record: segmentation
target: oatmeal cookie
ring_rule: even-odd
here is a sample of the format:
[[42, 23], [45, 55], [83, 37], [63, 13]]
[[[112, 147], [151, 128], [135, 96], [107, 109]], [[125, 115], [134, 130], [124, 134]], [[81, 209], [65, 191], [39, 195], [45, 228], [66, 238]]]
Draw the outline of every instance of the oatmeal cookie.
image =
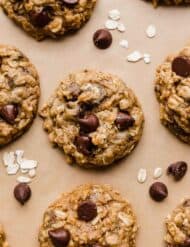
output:
[[167, 231], [165, 236], [165, 240], [167, 244], [168, 247], [185, 247], [190, 245], [190, 199], [186, 199], [171, 213], [173, 214], [168, 215], [166, 219], [166, 229]]
[[163, 4], [168, 5], [180, 5], [185, 4], [183, 5], [188, 4], [190, 4], [190, 0], [147, 0], [145, 1], [150, 1], [154, 3], [152, 4], [156, 7], [159, 5]]
[[156, 72], [156, 83], [155, 87], [156, 95], [160, 105], [160, 114], [161, 122], [171, 130], [178, 138], [187, 143], [190, 144], [190, 47], [185, 47], [182, 51], [175, 55], [168, 56], [163, 64], [159, 66]]
[[44, 120], [43, 128], [48, 132], [50, 141], [60, 147], [65, 153], [69, 163], [76, 163], [84, 167], [97, 167], [109, 165], [115, 161], [122, 158], [128, 154], [133, 150], [140, 138], [142, 133], [144, 120], [142, 110], [137, 99], [133, 93], [124, 83], [121, 79], [116, 76], [106, 73], [89, 70], [85, 70], [80, 72], [71, 74], [63, 80], [47, 104], [44, 105], [40, 112], [40, 114]]
[[4, 232], [3, 228], [0, 224], [0, 247], [9, 247], [9, 246], [6, 240], [6, 236]]
[[136, 218], [129, 203], [122, 198], [118, 192], [112, 190], [111, 186], [105, 185], [82, 185], [74, 190], [73, 192], [64, 194], [46, 210], [43, 220], [43, 223], [40, 230], [39, 237], [40, 247], [65, 246], [72, 247], [85, 246], [94, 247], [113, 246], [122, 247], [126, 246], [131, 247], [135, 247], [135, 240], [137, 229]]
[[0, 45], [0, 146], [4, 145], [10, 142], [22, 134], [28, 129], [32, 122], [36, 114], [39, 97], [40, 93], [39, 80], [38, 75], [35, 68], [25, 56], [17, 49], [13, 47], [4, 45]]
[[7, 15], [12, 19], [19, 25], [27, 32], [37, 40], [41, 40], [46, 37], [50, 37], [55, 38], [62, 36], [66, 33], [77, 30], [89, 19], [92, 13], [97, 0], [43, 0], [39, 1], [35, 0], [24, 0], [20, 1], [16, 0], [1, 0], [1, 5]]

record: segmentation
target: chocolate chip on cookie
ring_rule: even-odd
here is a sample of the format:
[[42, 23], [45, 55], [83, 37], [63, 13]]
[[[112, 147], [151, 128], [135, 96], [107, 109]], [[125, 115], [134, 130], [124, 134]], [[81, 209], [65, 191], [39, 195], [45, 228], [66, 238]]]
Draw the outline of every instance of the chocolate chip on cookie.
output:
[[184, 77], [188, 77], [190, 74], [190, 59], [188, 57], [182, 56], [178, 56], [180, 57], [177, 57], [173, 60], [172, 65], [172, 71], [176, 73], [178, 75]]
[[53, 230], [48, 231], [48, 234], [52, 242], [55, 247], [65, 247], [69, 244], [70, 238], [70, 232], [62, 227], [63, 228], [60, 228]]
[[149, 190], [149, 193], [152, 199], [158, 202], [163, 201], [168, 195], [168, 190], [165, 184], [160, 182], [156, 182], [152, 184]]
[[23, 205], [30, 199], [31, 195], [31, 190], [29, 186], [25, 183], [21, 183], [17, 185], [14, 190], [14, 195], [17, 201], [21, 203]]
[[100, 29], [98, 30], [94, 33], [93, 40], [96, 47], [100, 49], [105, 49], [109, 47], [112, 43], [112, 35], [109, 30], [105, 29]]
[[14, 122], [18, 114], [18, 106], [14, 104], [7, 104], [9, 105], [2, 106], [0, 109], [0, 117], [5, 121], [10, 124], [14, 124]]
[[31, 21], [31, 22], [35, 27], [42, 28], [48, 24], [51, 20], [50, 14], [48, 10], [48, 7], [46, 7], [44, 8], [39, 11], [30, 11], [29, 13], [29, 17]]
[[128, 113], [120, 112], [119, 112], [115, 121], [115, 123], [118, 129], [121, 130], [125, 130], [129, 128], [130, 127], [132, 127], [135, 121], [133, 117], [131, 117]]
[[190, 238], [187, 238], [181, 246], [182, 247], [190, 247]]
[[87, 201], [84, 201], [79, 205], [77, 210], [78, 216], [79, 219], [87, 222], [93, 220], [97, 215], [97, 208], [95, 203], [89, 200], [85, 200]]
[[85, 155], [90, 155], [92, 150], [93, 146], [91, 139], [92, 138], [86, 135], [80, 135], [76, 137], [75, 140], [75, 144], [77, 147], [78, 151], [84, 154]]
[[92, 114], [88, 114], [83, 117], [84, 118], [79, 118], [78, 120], [80, 127], [81, 131], [88, 133], [96, 131], [97, 127], [98, 129], [99, 124], [99, 120], [97, 116], [95, 114], [91, 113]]
[[167, 170], [168, 175], [172, 175], [176, 181], [178, 181], [182, 179], [185, 175], [187, 171], [188, 167], [187, 163], [183, 161], [180, 161], [176, 162], [170, 165]]

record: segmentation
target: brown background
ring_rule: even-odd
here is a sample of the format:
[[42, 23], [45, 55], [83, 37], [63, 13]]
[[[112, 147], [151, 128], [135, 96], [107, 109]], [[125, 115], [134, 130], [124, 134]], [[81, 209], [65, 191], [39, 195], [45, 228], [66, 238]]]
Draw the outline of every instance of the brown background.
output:
[[[63, 154], [58, 149], [53, 149], [48, 141], [46, 133], [42, 130], [41, 120], [37, 118], [28, 133], [14, 143], [0, 151], [0, 157], [6, 151], [24, 149], [26, 153], [26, 157], [35, 159], [39, 161], [38, 175], [32, 184], [33, 196], [30, 202], [21, 208], [13, 197], [12, 193], [16, 178], [6, 175], [3, 164], [0, 168], [0, 220], [5, 226], [10, 245], [14, 247], [34, 247], [38, 246], [37, 238], [39, 226], [41, 222], [43, 213], [47, 206], [64, 191], [70, 191], [77, 185], [88, 182], [101, 183], [110, 183], [132, 202], [138, 218], [140, 228], [137, 240], [137, 246], [156, 247], [163, 246], [162, 240], [164, 231], [163, 221], [165, 216], [169, 213], [184, 196], [190, 195], [190, 173], [180, 183], [174, 183], [171, 178], [164, 176], [160, 179], [168, 184], [169, 196], [167, 200], [160, 204], [152, 202], [148, 195], [148, 187], [153, 180], [152, 175], [154, 168], [158, 166], [166, 169], [169, 163], [178, 160], [184, 160], [190, 163], [189, 147], [179, 141], [168, 132], [159, 122], [158, 106], [153, 89], [154, 70], [167, 54], [178, 50], [190, 40], [189, 18], [190, 8], [167, 8], [161, 7], [155, 10], [151, 5], [140, 0], [100, 0], [89, 23], [79, 32], [73, 36], [59, 41], [48, 41], [38, 42], [28, 36], [11, 22], [1, 11], [0, 16], [0, 42], [17, 46], [27, 55], [36, 66], [40, 74], [42, 95], [40, 101], [40, 106], [46, 100], [62, 78], [70, 72], [84, 68], [92, 68], [114, 73], [122, 77], [135, 92], [142, 104], [144, 110], [146, 121], [143, 137], [140, 143], [132, 155], [119, 164], [104, 171], [85, 170], [77, 167], [72, 167], [66, 164]], [[126, 33], [122, 34], [116, 31], [113, 32], [114, 41], [112, 47], [104, 52], [95, 48], [91, 40], [95, 30], [102, 27], [107, 17], [107, 11], [117, 7], [121, 12], [123, 21], [127, 27]], [[143, 52], [150, 52], [152, 56], [152, 63], [148, 66], [142, 61], [136, 64], [132, 64], [125, 62], [127, 54], [137, 48]], [[149, 179], [146, 184], [140, 185], [136, 182], [137, 171], [143, 167], [147, 168], [149, 173]], [[153, 22], [157, 27], [158, 34], [155, 39], [148, 39], [144, 33], [147, 26]], [[130, 43], [130, 50], [125, 50], [118, 45], [121, 38], [127, 38]]]

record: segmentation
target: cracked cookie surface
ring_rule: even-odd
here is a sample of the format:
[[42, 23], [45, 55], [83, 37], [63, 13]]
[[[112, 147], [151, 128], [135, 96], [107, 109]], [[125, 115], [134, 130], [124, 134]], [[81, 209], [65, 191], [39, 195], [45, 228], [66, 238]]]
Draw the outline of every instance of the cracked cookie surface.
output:
[[32, 122], [36, 114], [40, 92], [39, 81], [38, 75], [35, 68], [25, 56], [24, 54], [17, 49], [13, 47], [4, 45], [0, 45], [0, 146], [4, 145], [10, 142], [22, 134], [28, 129]]
[[190, 0], [145, 0], [147, 1], [151, 1], [156, 8], [158, 5], [164, 5], [162, 4], [169, 5], [181, 5], [190, 4]]
[[38, 40], [41, 40], [48, 37], [56, 38], [62, 36], [66, 33], [74, 31], [79, 29], [90, 17], [92, 13], [97, 0], [40, 0], [42, 1], [34, 0], [24, 0], [20, 1], [16, 0], [1, 0], [1, 4], [6, 14], [25, 30], [25, 31]]
[[157, 98], [159, 102], [160, 108], [160, 116], [161, 122], [173, 132], [178, 138], [187, 143], [190, 144], [190, 82], [190, 47], [185, 47], [182, 51], [175, 55], [168, 56], [163, 64], [159, 66], [156, 72], [156, 81], [155, 90]]
[[0, 224], [0, 247], [9, 247], [8, 243], [7, 242], [5, 233], [3, 228]]
[[170, 214], [167, 216], [166, 221], [166, 231], [165, 240], [167, 244], [168, 247], [182, 247], [189, 246], [190, 242], [190, 199], [186, 199]]
[[66, 246], [70, 247], [85, 246], [95, 247], [96, 246], [113, 246], [122, 247], [126, 246], [131, 247], [135, 247], [135, 240], [137, 229], [136, 218], [129, 203], [121, 197], [119, 193], [115, 191], [108, 185], [83, 185], [80, 186], [70, 193], [65, 193], [47, 209], [44, 215], [43, 222], [40, 230], [39, 237], [40, 247]]
[[121, 79], [108, 73], [104, 73], [91, 70], [85, 70], [80, 72], [71, 74], [61, 82], [54, 94], [41, 110], [40, 114], [44, 120], [43, 127], [48, 133], [49, 138], [51, 142], [59, 146], [65, 153], [69, 163], [76, 163], [84, 167], [99, 167], [109, 165], [115, 161], [122, 158], [131, 152], [138, 142], [142, 134], [144, 119], [142, 110], [137, 99], [133, 93], [124, 83]]

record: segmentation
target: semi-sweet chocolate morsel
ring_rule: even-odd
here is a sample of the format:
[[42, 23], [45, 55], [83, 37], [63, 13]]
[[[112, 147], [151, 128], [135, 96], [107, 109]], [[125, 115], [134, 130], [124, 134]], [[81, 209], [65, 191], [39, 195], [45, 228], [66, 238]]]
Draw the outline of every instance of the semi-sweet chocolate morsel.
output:
[[118, 129], [121, 130], [125, 130], [129, 128], [130, 127], [132, 127], [135, 121], [134, 118], [131, 117], [128, 113], [120, 112], [119, 112], [115, 121], [115, 123]]
[[49, 24], [49, 23], [51, 20], [49, 13], [47, 8], [45, 8], [39, 11], [40, 12], [30, 11], [29, 13], [29, 17], [31, 21], [32, 24], [36, 27], [42, 28], [48, 24]]
[[94, 33], [93, 40], [96, 47], [100, 49], [107, 49], [112, 43], [112, 34], [106, 29], [100, 29], [98, 30]]
[[180, 161], [176, 162], [170, 165], [167, 170], [168, 175], [172, 175], [176, 181], [178, 181], [182, 179], [185, 175], [187, 171], [188, 167], [187, 163], [183, 161]]
[[54, 230], [50, 230], [48, 233], [49, 236], [52, 242], [55, 247], [66, 247], [69, 243], [71, 237], [70, 236], [70, 232], [62, 227], [63, 228], [59, 228]]
[[14, 189], [14, 195], [17, 201], [21, 203], [23, 206], [30, 198], [32, 193], [30, 188], [29, 185], [28, 185], [25, 183], [21, 183], [17, 185]]
[[14, 122], [18, 114], [18, 106], [14, 104], [10, 104], [0, 107], [0, 117], [5, 121], [10, 124], [14, 124]]
[[75, 144], [77, 147], [78, 151], [84, 154], [85, 155], [90, 155], [92, 150], [93, 145], [90, 137], [86, 135], [79, 135], [81, 136], [77, 136], [75, 139]]
[[168, 190], [165, 184], [160, 182], [156, 182], [152, 184], [149, 190], [149, 193], [151, 197], [154, 201], [160, 202], [164, 200], [168, 195]]
[[80, 127], [81, 131], [88, 133], [95, 131], [97, 130], [95, 129], [97, 129], [99, 125], [99, 121], [98, 117], [94, 114], [90, 113], [92, 114], [88, 114], [83, 117], [84, 118], [79, 118], [78, 120]]
[[190, 58], [184, 56], [181, 56], [177, 57], [173, 60], [172, 65], [172, 71], [176, 73], [178, 75], [184, 77], [188, 77], [190, 74]]
[[95, 203], [89, 200], [87, 200], [83, 202], [79, 205], [77, 210], [78, 216], [79, 219], [87, 222], [93, 220], [97, 215], [97, 208]]

